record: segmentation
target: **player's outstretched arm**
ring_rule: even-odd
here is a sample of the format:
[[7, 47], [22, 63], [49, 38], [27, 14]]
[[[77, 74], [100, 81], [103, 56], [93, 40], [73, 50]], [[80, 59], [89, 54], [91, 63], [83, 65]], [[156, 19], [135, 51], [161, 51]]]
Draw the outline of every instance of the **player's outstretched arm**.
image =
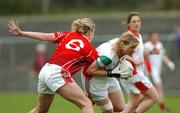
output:
[[55, 38], [53, 33], [47, 33], [37, 32], [25, 31], [21, 30], [17, 22], [16, 22], [12, 20], [10, 22], [9, 20], [8, 28], [9, 26], [9, 31], [12, 35], [17, 36], [30, 38], [43, 41], [54, 41]]
[[170, 60], [168, 56], [165, 54], [163, 56], [163, 61], [168, 67], [171, 71], [174, 71], [175, 70], [175, 66], [174, 62]]

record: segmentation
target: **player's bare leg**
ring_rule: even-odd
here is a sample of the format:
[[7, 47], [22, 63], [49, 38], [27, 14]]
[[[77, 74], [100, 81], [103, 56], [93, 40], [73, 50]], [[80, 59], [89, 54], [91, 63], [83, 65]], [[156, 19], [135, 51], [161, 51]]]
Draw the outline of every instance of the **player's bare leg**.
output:
[[38, 104], [34, 109], [29, 112], [30, 113], [47, 113], [52, 102], [54, 97], [54, 94], [39, 94], [38, 97], [39, 101], [38, 99]]
[[140, 94], [128, 93], [128, 102], [126, 106], [125, 105], [125, 109], [120, 113], [130, 113], [135, 110], [137, 106], [138, 106], [143, 97], [144, 96]]
[[104, 98], [106, 99], [99, 100], [95, 100], [96, 105], [100, 107], [102, 111], [102, 113], [114, 113], [112, 104], [109, 98]]
[[109, 93], [108, 95], [113, 105], [114, 112], [120, 112], [124, 110], [125, 108], [125, 102], [123, 94], [121, 90], [118, 91]]
[[142, 101], [140, 103], [136, 109], [136, 112], [139, 113], [143, 113], [149, 109], [152, 105], [158, 101], [158, 95], [156, 90], [153, 85], [144, 95], [144, 97]]
[[94, 113], [92, 104], [90, 100], [84, 93], [81, 89], [75, 82], [70, 82], [72, 83], [68, 83], [63, 86], [56, 91], [56, 93], [57, 93], [66, 99], [72, 102], [77, 105], [81, 110], [82, 108], [82, 113]]
[[165, 105], [164, 98], [164, 92], [162, 83], [158, 83], [160, 84], [154, 84], [156, 89], [157, 89], [159, 97], [159, 101], [157, 102], [159, 102], [159, 106], [162, 111], [166, 112], [170, 112], [170, 109]]

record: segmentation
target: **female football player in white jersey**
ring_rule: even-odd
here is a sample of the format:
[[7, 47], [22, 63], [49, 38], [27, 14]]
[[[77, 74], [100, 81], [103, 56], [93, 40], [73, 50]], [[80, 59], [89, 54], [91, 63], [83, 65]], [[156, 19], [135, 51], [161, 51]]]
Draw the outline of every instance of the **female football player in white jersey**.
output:
[[[143, 113], [149, 109], [158, 99], [158, 95], [156, 90], [150, 81], [146, 78], [144, 74], [144, 67], [143, 69], [144, 62], [144, 50], [142, 38], [140, 33], [141, 23], [141, 17], [140, 13], [136, 12], [130, 12], [128, 16], [126, 22], [126, 23], [128, 27], [128, 32], [132, 33], [139, 42], [139, 43], [134, 54], [133, 53], [133, 57], [132, 61], [137, 62], [139, 62], [139, 65], [134, 65], [135, 68], [133, 72], [133, 76], [126, 80], [121, 80], [121, 83], [125, 90], [127, 91], [128, 95], [128, 100], [127, 104], [125, 108], [121, 113], [132, 113], [130, 112], [138, 113]], [[159, 52], [154, 50], [150, 52], [153, 53]]]
[[133, 34], [126, 32], [119, 37], [121, 38], [116, 38], [102, 44], [96, 49], [98, 53], [99, 56], [97, 60], [93, 62], [90, 66], [87, 66], [83, 69], [82, 74], [83, 74], [82, 78], [82, 82], [84, 89], [88, 95], [95, 103], [95, 104], [101, 108], [103, 113], [109, 113], [120, 112], [125, 108], [125, 104], [124, 97], [121, 90], [119, 83], [119, 81], [115, 78], [113, 77], [116, 77], [121, 76], [117, 73], [115, 74], [112, 70], [116, 67], [118, 68], [117, 64], [119, 63], [120, 57], [122, 60], [122, 56], [124, 59], [124, 55], [132, 55], [132, 54], [135, 50], [135, 49], [139, 42], [138, 41], [134, 36]]
[[[175, 66], [174, 64], [168, 57], [165, 52], [164, 46], [163, 46], [162, 42], [159, 41], [159, 33], [157, 32], [153, 32], [149, 34], [149, 40], [146, 42], [145, 42], [144, 46], [145, 50], [150, 51], [154, 49], [152, 48], [157, 48], [159, 50], [159, 54], [155, 55], [145, 55], [145, 59], [146, 68], [147, 73], [149, 74], [155, 87], [156, 88], [159, 95], [159, 106], [162, 111], [166, 112], [170, 111], [169, 107], [168, 109], [164, 102], [164, 95], [163, 86], [161, 78], [162, 63], [164, 62], [169, 68], [172, 72], [175, 68]], [[147, 62], [149, 62], [149, 65], [147, 64], [146, 63]]]

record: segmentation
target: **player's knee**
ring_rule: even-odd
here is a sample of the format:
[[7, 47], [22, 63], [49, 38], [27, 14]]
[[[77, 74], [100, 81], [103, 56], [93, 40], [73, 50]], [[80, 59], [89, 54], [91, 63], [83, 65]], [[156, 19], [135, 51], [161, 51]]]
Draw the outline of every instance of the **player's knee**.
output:
[[159, 96], [157, 95], [153, 97], [152, 101], [153, 103], [157, 103], [159, 100]]
[[114, 107], [114, 112], [120, 112], [124, 110], [125, 108], [125, 104], [123, 105]]
[[108, 113], [112, 112], [113, 113], [113, 106], [111, 102], [109, 102], [103, 105], [99, 105], [99, 106], [101, 109], [103, 113], [106, 113], [108, 110]]
[[151, 100], [153, 104], [158, 102], [159, 100], [159, 96], [160, 95], [156, 94], [152, 96], [151, 99]]
[[114, 108], [114, 112], [122, 112], [124, 109], [125, 108]]
[[136, 100], [138, 101], [133, 101], [131, 104], [132, 107], [134, 108], [138, 107], [138, 106], [140, 103], [140, 101]]
[[159, 95], [156, 89], [155, 91], [154, 89], [153, 96], [151, 96], [153, 103], [157, 103], [158, 102], [160, 98], [159, 99]]
[[81, 109], [86, 108], [92, 108], [93, 105], [92, 104], [91, 100], [88, 98], [84, 98], [80, 103], [80, 107]]

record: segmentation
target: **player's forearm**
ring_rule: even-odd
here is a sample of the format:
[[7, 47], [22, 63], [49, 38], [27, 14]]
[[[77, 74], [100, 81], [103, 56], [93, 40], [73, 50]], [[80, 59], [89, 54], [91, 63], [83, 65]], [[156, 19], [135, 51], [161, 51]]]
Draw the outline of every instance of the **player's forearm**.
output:
[[164, 54], [162, 58], [163, 62], [165, 62], [166, 63], [170, 61], [168, 57], [165, 55]]
[[107, 71], [103, 70], [93, 70], [95, 71], [92, 70], [87, 72], [89, 73], [88, 74], [92, 76], [106, 77], [107, 77]]
[[92, 76], [98, 76], [103, 77], [107, 76], [107, 71], [105, 69], [101, 69], [97, 68], [92, 65], [88, 67], [90, 68], [87, 69], [87, 73]]
[[54, 40], [53, 35], [52, 33], [47, 33], [35, 32], [25, 31], [21, 31], [20, 36], [25, 37], [26, 37], [38, 40], [45, 41], [53, 41]]
[[135, 59], [132, 57], [128, 55], [126, 55], [125, 58], [129, 61], [133, 63], [135, 63]]

